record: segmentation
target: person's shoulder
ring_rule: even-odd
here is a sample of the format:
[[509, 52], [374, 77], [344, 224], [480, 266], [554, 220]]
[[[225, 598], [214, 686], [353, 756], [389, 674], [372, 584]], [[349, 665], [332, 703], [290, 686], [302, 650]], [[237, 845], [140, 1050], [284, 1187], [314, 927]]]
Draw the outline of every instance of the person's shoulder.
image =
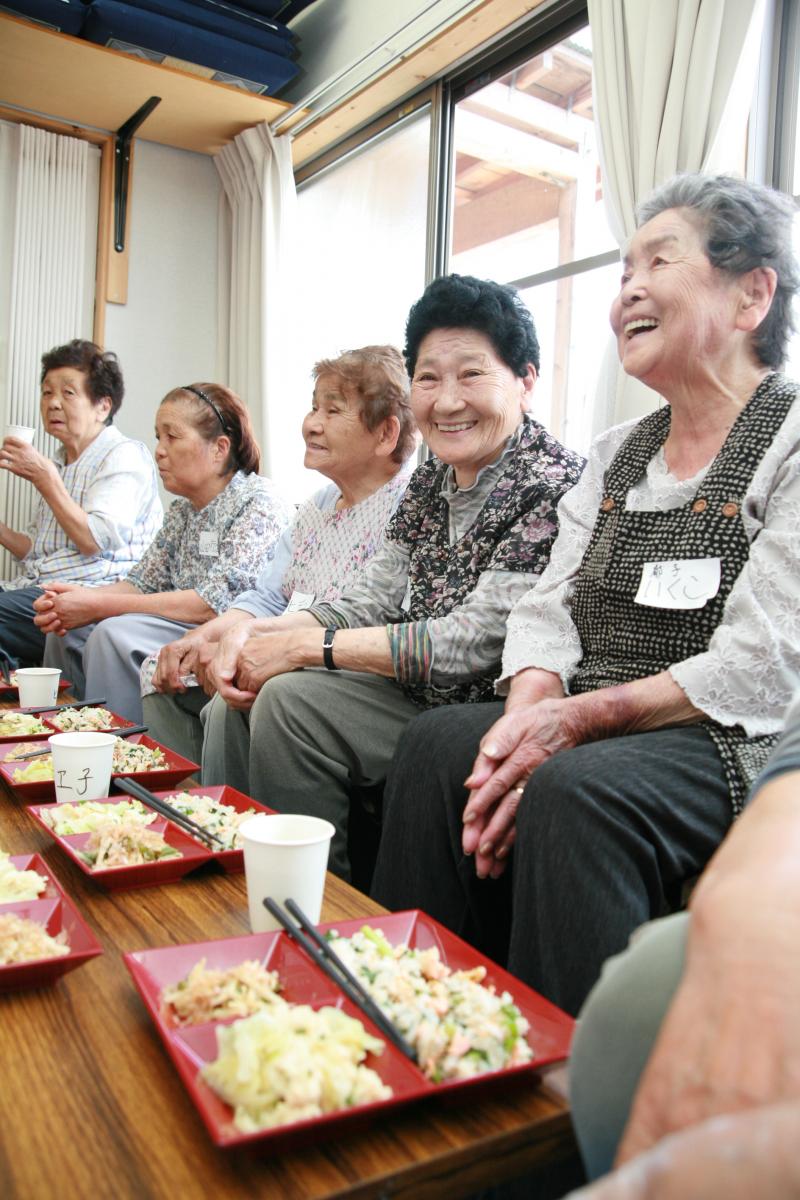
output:
[[332, 511], [335, 509], [335, 505], [341, 494], [339, 487], [334, 483], [329, 483], [316, 491], [306, 500], [300, 505], [300, 509], [308, 507], [313, 507], [323, 512]]
[[104, 462], [108, 464], [122, 464], [143, 463], [155, 473], [155, 464], [152, 453], [146, 444], [141, 441], [123, 434], [116, 426], [112, 425], [106, 427], [98, 437], [98, 449], [101, 453]]
[[232, 495], [238, 497], [240, 506], [255, 504], [265, 510], [282, 509], [288, 514], [294, 511], [294, 507], [276, 484], [268, 477], [257, 474], [238, 471], [231, 480], [228, 486]]
[[504, 478], [518, 477], [522, 491], [537, 491], [559, 495], [577, 483], [585, 465], [584, 457], [563, 444], [543, 426], [527, 415], [513, 457], [521, 460], [520, 466], [504, 473]]

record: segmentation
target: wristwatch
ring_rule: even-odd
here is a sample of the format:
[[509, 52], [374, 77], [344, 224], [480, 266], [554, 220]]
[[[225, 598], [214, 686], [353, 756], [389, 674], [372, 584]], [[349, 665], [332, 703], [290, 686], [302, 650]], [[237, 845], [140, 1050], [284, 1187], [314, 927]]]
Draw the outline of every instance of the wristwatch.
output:
[[333, 657], [333, 644], [336, 628], [325, 628], [323, 643], [323, 658], [324, 666], [329, 670], [338, 670]]

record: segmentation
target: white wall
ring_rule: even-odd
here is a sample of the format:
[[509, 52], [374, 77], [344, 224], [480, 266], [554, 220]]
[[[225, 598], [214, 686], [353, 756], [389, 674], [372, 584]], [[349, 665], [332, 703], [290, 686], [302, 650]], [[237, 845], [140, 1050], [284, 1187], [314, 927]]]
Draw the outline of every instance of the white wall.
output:
[[107, 304], [105, 345], [118, 354], [125, 375], [126, 395], [117, 423], [122, 432], [153, 446], [154, 413], [162, 396], [174, 386], [202, 379], [225, 383], [217, 377], [217, 207], [221, 187], [212, 158], [139, 140], [135, 146], [132, 198], [128, 221], [130, 255], [128, 300], [126, 305]]

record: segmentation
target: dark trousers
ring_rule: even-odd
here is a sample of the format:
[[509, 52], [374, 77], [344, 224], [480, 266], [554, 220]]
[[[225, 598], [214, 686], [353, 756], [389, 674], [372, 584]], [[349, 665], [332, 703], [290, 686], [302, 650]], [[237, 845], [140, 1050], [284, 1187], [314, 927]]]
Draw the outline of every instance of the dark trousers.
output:
[[45, 637], [33, 622], [34, 613], [33, 602], [44, 593], [38, 586], [18, 589], [0, 590], [0, 655], [10, 669], [19, 666], [37, 666], [41, 664], [45, 643]]
[[372, 887], [372, 896], [390, 909], [420, 907], [570, 1013], [576, 1014], [607, 957], [623, 949], [636, 926], [677, 906], [684, 881], [699, 873], [726, 833], [732, 814], [720, 758], [709, 736], [700, 728], [677, 728], [610, 739], [561, 752], [534, 771], [517, 812], [516, 840], [508, 868], [498, 881], [477, 879], [473, 861], [461, 853], [462, 813], [468, 795], [462, 784], [475, 758], [479, 740], [504, 710], [500, 703], [442, 707], [418, 716], [402, 735], [386, 785], [382, 839]]

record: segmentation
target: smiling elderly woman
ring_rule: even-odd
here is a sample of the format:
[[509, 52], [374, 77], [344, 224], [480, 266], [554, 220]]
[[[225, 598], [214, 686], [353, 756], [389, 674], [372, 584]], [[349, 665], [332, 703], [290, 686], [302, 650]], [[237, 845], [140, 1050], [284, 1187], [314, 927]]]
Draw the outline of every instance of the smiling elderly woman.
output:
[[546, 564], [556, 529], [556, 506], [562, 494], [578, 480], [583, 461], [565, 449], [527, 414], [539, 365], [539, 350], [530, 314], [512, 289], [468, 277], [451, 276], [434, 281], [409, 313], [404, 357], [412, 379], [411, 404], [421, 431], [435, 457], [417, 469], [387, 530], [384, 543], [359, 582], [335, 601], [258, 624], [256, 635], [227, 649], [223, 640], [215, 667], [219, 691], [207, 722], [203, 764], [203, 783], [227, 782], [281, 810], [325, 816], [337, 826], [329, 866], [344, 877], [349, 873], [346, 843], [351, 788], [377, 784], [383, 779], [399, 734], [420, 708], [488, 698], [499, 669], [506, 617], [514, 601], [533, 583]]
[[686, 175], [665, 184], [642, 208], [610, 315], [624, 369], [660, 393], [667, 402], [642, 420], [612, 429], [597, 440], [582, 480], [559, 506], [560, 531], [548, 570], [510, 615], [501, 682], [508, 702], [425, 714], [406, 732], [387, 786], [385, 828], [372, 891], [390, 909], [419, 906], [468, 937], [557, 1004], [576, 1012], [607, 956], [623, 949], [633, 928], [678, 901], [685, 881], [699, 873], [723, 837], [780, 731], [783, 714], [800, 679], [800, 615], [797, 574], [800, 546], [800, 404], [797, 385], [779, 375], [791, 326], [791, 301], [800, 280], [791, 247], [794, 204], [780, 194], [735, 179]]
[[40, 663], [46, 639], [33, 623], [33, 603], [52, 580], [81, 582], [91, 586], [124, 578], [155, 536], [163, 517], [152, 456], [143, 444], [125, 437], [111, 424], [124, 396], [124, 381], [116, 356], [87, 341], [75, 340], [42, 355], [40, 411], [45, 432], [63, 444], [55, 462], [17, 437], [6, 437], [0, 450], [0, 468], [31, 482], [41, 497], [30, 530], [21, 533], [0, 522], [0, 544], [22, 562], [20, 576], [0, 584], [0, 655], [11, 665]]

